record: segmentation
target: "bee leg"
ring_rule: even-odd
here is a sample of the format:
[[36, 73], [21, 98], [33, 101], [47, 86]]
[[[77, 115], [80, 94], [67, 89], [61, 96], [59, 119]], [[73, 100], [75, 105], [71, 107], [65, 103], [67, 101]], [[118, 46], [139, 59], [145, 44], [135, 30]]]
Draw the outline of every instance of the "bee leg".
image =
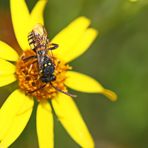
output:
[[31, 59], [36, 58], [38, 57], [34, 55], [35, 56], [30, 56], [26, 58], [23, 58], [22, 56], [22, 60], [26, 62]]
[[31, 91], [26, 92], [30, 94], [35, 92], [39, 90], [44, 88], [46, 85], [45, 83], [44, 85], [43, 85], [40, 87], [32, 91]]
[[59, 45], [54, 43], [49, 44], [53, 47], [48, 48], [48, 50], [53, 50], [59, 47]]

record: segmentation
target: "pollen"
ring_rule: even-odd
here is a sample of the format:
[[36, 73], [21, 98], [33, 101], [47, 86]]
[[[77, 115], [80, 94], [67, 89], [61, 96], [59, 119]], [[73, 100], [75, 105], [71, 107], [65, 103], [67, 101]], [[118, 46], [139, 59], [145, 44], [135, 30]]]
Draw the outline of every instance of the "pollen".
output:
[[22, 55], [16, 64], [16, 75], [20, 89], [26, 93], [26, 95], [29, 95], [37, 98], [38, 101], [45, 99], [50, 99], [54, 98], [57, 94], [58, 92], [54, 87], [56, 87], [61, 90], [67, 92], [67, 90], [64, 84], [64, 82], [66, 79], [66, 71], [71, 69], [71, 67], [63, 62], [63, 61], [58, 60], [56, 57], [51, 57], [55, 65], [54, 75], [56, 76], [56, 80], [52, 81], [52, 85], [54, 86], [53, 88], [50, 83], [48, 83], [42, 82], [40, 78], [41, 76], [39, 69], [38, 63], [37, 59], [36, 54], [33, 50], [25, 50]]

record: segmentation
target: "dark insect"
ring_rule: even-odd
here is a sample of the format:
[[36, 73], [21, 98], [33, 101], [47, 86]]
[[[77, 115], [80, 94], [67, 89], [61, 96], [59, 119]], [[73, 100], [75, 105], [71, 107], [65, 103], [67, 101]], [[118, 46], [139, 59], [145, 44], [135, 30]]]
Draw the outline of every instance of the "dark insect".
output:
[[26, 61], [33, 58], [37, 58], [38, 65], [40, 77], [40, 80], [45, 83], [45, 85], [44, 85], [37, 89], [33, 91], [32, 91], [28, 93], [32, 93], [45, 87], [46, 86], [46, 83], [50, 83], [50, 85], [58, 91], [70, 96], [75, 97], [77, 97], [76, 96], [62, 90], [61, 90], [53, 85], [52, 82], [56, 80], [56, 76], [54, 74], [55, 66], [54, 61], [52, 55], [51, 58], [48, 54], [48, 51], [51, 51], [57, 48], [58, 48], [58, 44], [50, 43], [48, 38], [47, 35], [46, 29], [41, 24], [37, 24], [29, 34], [28, 37], [28, 41], [31, 48], [36, 54], [35, 56], [31, 56], [24, 59], [22, 60]]

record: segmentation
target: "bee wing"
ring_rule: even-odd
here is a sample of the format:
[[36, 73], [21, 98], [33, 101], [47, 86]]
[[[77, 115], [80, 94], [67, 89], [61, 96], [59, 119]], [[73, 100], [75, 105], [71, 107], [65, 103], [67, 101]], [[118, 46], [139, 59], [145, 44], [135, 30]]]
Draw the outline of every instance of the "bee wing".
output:
[[46, 57], [47, 52], [46, 51], [45, 47], [41, 47], [41, 48], [37, 50], [37, 55], [38, 63], [39, 71], [42, 72], [42, 70], [44, 67], [45, 62], [43, 62], [47, 60], [45, 59]]

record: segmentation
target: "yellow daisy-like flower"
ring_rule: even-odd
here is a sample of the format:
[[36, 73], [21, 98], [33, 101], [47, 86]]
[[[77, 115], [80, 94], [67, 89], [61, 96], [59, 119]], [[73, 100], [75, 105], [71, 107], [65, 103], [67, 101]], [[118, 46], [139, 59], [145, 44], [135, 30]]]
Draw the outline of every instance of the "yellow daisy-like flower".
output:
[[[19, 88], [13, 92], [12, 92], [3, 105], [0, 110], [0, 147], [5, 148], [10, 146], [19, 136], [22, 132], [28, 122], [32, 112], [34, 104], [33, 96], [36, 96], [38, 99], [38, 104], [36, 116], [36, 123], [38, 139], [40, 148], [53, 148], [54, 146], [53, 120], [52, 109], [49, 100], [50, 100], [57, 117], [69, 134], [81, 147], [90, 148], [94, 148], [94, 143], [92, 138], [79, 112], [79, 111], [71, 97], [60, 92], [59, 92], [53, 88], [52, 89], [48, 83], [46, 87], [31, 94], [26, 95], [25, 86], [30, 89], [35, 88], [34, 83], [29, 82], [36, 77], [27, 77], [29, 69], [27, 64], [25, 68], [19, 56], [18, 53], [7, 44], [1, 41], [0, 42], [0, 85], [1, 87], [9, 84], [17, 80], [18, 80], [19, 84]], [[84, 17], [80, 17], [75, 20], [63, 30], [52, 39], [51, 43], [57, 43], [59, 46], [59, 48], [53, 52], [55, 61], [60, 61], [59, 68], [55, 68], [57, 79], [54, 83], [64, 91], [66, 91], [66, 86], [78, 91], [92, 93], [101, 93], [105, 95], [113, 101], [116, 100], [116, 94], [113, 92], [102, 87], [102, 85], [92, 78], [83, 74], [77, 72], [71, 71], [67, 63], [73, 60], [85, 52], [97, 36], [97, 32], [94, 28], [89, 28], [90, 20]], [[44, 24], [43, 15], [43, 11], [46, 4], [48, 0], [39, 0], [36, 4], [31, 13], [29, 11], [24, 0], [10, 0], [10, 4], [12, 21], [14, 29], [15, 35], [19, 44], [22, 49], [22, 53], [28, 54], [31, 50], [27, 38], [28, 33], [31, 31], [36, 24]], [[37, 63], [35, 63], [31, 72], [35, 72]], [[18, 63], [15, 65], [11, 63]], [[44, 92], [47, 94], [44, 96]], [[43, 93], [43, 99], [41, 94]], [[45, 100], [45, 96], [47, 97]]]

